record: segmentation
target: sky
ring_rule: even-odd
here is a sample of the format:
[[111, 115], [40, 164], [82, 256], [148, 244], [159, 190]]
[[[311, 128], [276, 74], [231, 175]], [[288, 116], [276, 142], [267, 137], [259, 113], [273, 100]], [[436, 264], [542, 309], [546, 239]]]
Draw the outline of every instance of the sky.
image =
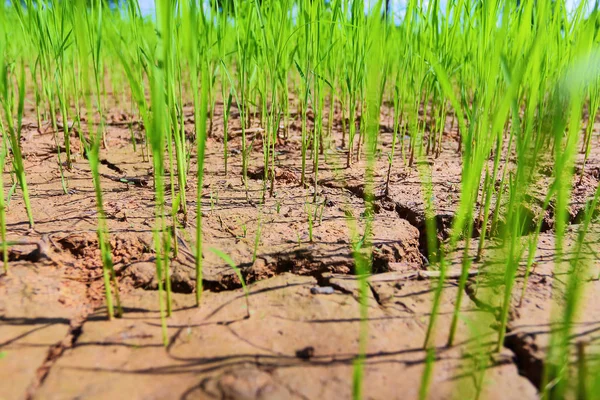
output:
[[[145, 15], [153, 13], [155, 0], [138, 0], [142, 11]], [[406, 0], [391, 0], [391, 7], [394, 12], [401, 12], [404, 8], [406, 4]], [[567, 0], [566, 2], [568, 7], [572, 10], [582, 1], [580, 0]], [[440, 0], [442, 7], [445, 7], [447, 0]], [[376, 0], [366, 0], [365, 3], [376, 3]], [[589, 1], [590, 5], [590, 9], [593, 8], [593, 0]], [[429, 0], [424, 0], [424, 3], [427, 4]]]

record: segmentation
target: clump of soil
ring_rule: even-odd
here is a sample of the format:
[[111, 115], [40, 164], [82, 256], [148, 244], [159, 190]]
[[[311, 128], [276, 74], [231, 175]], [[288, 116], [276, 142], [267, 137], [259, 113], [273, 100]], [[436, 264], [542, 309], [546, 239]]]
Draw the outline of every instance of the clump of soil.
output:
[[[56, 240], [59, 246], [61, 251], [69, 253], [74, 259], [73, 266], [80, 269], [86, 268], [89, 269], [102, 268], [100, 249], [97, 234], [89, 232], [82, 233], [73, 233]], [[110, 235], [110, 245], [113, 264], [121, 264], [128, 265], [133, 262], [139, 260], [144, 259], [146, 254], [151, 252], [150, 245], [137, 236], [132, 234], [122, 233]]]

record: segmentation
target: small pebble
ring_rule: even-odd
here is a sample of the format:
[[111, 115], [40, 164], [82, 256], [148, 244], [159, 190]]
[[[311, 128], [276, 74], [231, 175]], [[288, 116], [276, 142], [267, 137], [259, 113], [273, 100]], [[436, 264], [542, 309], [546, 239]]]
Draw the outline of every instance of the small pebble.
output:
[[301, 358], [299, 359], [307, 360], [313, 357], [315, 352], [314, 347], [310, 346], [307, 347], [296, 351], [296, 357]]
[[330, 286], [324, 286], [322, 287], [318, 286], [314, 286], [316, 287], [312, 287], [310, 290], [312, 294], [333, 294], [334, 292], [334, 288]]

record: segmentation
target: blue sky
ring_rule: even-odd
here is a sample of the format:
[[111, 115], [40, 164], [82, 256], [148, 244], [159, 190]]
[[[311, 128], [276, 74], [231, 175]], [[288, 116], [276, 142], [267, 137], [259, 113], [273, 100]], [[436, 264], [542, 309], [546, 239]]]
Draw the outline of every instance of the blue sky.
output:
[[[154, 9], [154, 0], [139, 0], [140, 7], [143, 13], [148, 14], [152, 13]], [[401, 10], [405, 7], [406, 0], [391, 0], [392, 5], [392, 9], [397, 12]], [[567, 4], [570, 9], [574, 9], [582, 0], [567, 0]], [[376, 0], [366, 0], [366, 3], [376, 3]], [[446, 5], [446, 0], [440, 0], [443, 7]], [[590, 8], [594, 7], [593, 6], [593, 0], [589, 0]], [[427, 4], [429, 0], [424, 0], [424, 3]]]

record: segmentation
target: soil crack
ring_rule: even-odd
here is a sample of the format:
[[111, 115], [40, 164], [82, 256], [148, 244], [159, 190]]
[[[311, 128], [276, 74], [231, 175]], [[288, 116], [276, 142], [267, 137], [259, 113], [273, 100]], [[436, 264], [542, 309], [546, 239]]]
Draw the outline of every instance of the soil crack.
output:
[[536, 388], [539, 392], [541, 388], [543, 373], [545, 366], [544, 360], [535, 354], [537, 347], [535, 343], [535, 338], [530, 335], [515, 332], [507, 325], [505, 340], [503, 345], [514, 353], [515, 356], [513, 361], [517, 367], [520, 374], [529, 380]]
[[368, 281], [368, 285], [371, 292], [374, 298], [379, 306], [385, 308], [384, 304], [382, 302], [380, 295], [377, 291], [375, 287], [369, 282]]
[[33, 381], [30, 385], [25, 395], [25, 400], [30, 400], [34, 399], [37, 392], [42, 385], [49, 374], [54, 364], [58, 361], [65, 351], [74, 347], [83, 330], [83, 325], [94, 308], [88, 307], [87, 309], [77, 316], [71, 319], [68, 332], [62, 340], [52, 346], [51, 346], [45, 359], [37, 371]]
[[[536, 338], [526, 334], [515, 332], [510, 324], [507, 324], [503, 346], [514, 354], [512, 361], [515, 365], [520, 375], [528, 379], [533, 386], [539, 391], [540, 390], [543, 373], [545, 367], [543, 359], [535, 355], [537, 347], [534, 342]], [[492, 313], [497, 322], [500, 323], [500, 307], [495, 307], [479, 299], [472, 284], [468, 283], [465, 287], [465, 293], [475, 304], [479, 308], [484, 311]]]

